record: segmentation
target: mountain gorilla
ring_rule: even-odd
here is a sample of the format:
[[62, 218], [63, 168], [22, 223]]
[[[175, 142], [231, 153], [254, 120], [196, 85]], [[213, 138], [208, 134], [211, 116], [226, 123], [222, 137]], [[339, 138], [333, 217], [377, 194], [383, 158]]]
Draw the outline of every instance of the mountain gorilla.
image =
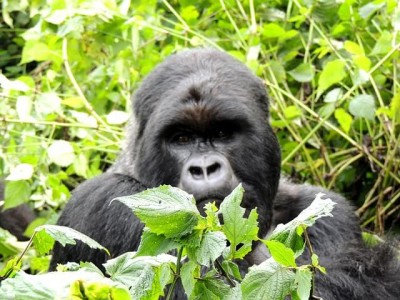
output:
[[[74, 228], [90, 236], [109, 249], [113, 257], [137, 249], [143, 226], [127, 207], [118, 202], [109, 203], [113, 198], [134, 194], [148, 187], [154, 187], [165, 184], [179, 187], [194, 195], [200, 209], [209, 201], [221, 201], [241, 181], [246, 192], [242, 205], [249, 210], [257, 206], [259, 216], [260, 236], [265, 236], [276, 224], [285, 223], [296, 217], [321, 191], [337, 203], [333, 212], [334, 218], [321, 218], [309, 231], [312, 246], [327, 270], [327, 275], [317, 274], [315, 284], [315, 294], [326, 299], [400, 299], [400, 266], [394, 250], [384, 243], [373, 248], [364, 245], [361, 236], [361, 231], [353, 210], [341, 196], [317, 187], [293, 184], [280, 178], [280, 147], [269, 123], [269, 107], [267, 95], [262, 81], [251, 73], [246, 66], [223, 52], [207, 49], [198, 49], [183, 52], [168, 58], [145, 79], [135, 95], [133, 103], [134, 115], [127, 130], [127, 143], [115, 165], [105, 174], [85, 182], [76, 189], [59, 220], [59, 224]], [[80, 245], [63, 248], [56, 244], [51, 265], [52, 270], [59, 263], [70, 261], [91, 261], [100, 267], [107, 257], [103, 252]], [[266, 249], [259, 245], [246, 258], [248, 265], [259, 263], [268, 257]], [[300, 260], [309, 263], [310, 256], [306, 253]]]

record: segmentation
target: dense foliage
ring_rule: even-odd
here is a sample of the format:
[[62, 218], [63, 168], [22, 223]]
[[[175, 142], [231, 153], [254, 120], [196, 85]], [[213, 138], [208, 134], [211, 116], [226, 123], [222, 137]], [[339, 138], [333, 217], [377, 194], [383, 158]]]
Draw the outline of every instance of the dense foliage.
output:
[[[29, 237], [36, 226], [46, 223], [52, 224], [70, 195], [70, 190], [83, 180], [101, 173], [114, 161], [123, 140], [123, 128], [129, 116], [131, 95], [142, 79], [158, 63], [171, 53], [190, 47], [215, 47], [226, 51], [244, 62], [258, 75], [264, 79], [271, 98], [272, 121], [282, 147], [284, 173], [296, 180], [318, 184], [343, 193], [356, 204], [364, 226], [381, 233], [391, 228], [400, 215], [400, 125], [399, 55], [400, 5], [397, 0], [349, 0], [337, 1], [298, 0], [198, 1], [134, 0], [45, 0], [24, 1], [11, 0], [2, 2], [0, 68], [0, 116], [2, 124], [0, 131], [0, 174], [6, 178], [5, 209], [28, 201], [40, 215], [26, 232]], [[0, 231], [1, 253], [5, 256], [20, 252], [21, 248], [6, 232]], [[48, 260], [27, 252], [32, 271], [44, 270]]]
[[[18, 267], [18, 262], [7, 268], [0, 286], [0, 299], [17, 299], [26, 298], [43, 300], [56, 298], [81, 300], [112, 299], [137, 299], [150, 300], [165, 296], [167, 300], [174, 299], [174, 290], [180, 281], [189, 299], [222, 299], [226, 300], [255, 299], [265, 299], [266, 294], [270, 300], [282, 300], [287, 296], [297, 300], [308, 300], [313, 289], [312, 280], [314, 272], [326, 272], [318, 263], [318, 256], [314, 253], [310, 244], [304, 241], [303, 236], [307, 239], [307, 227], [312, 226], [318, 218], [331, 216], [334, 203], [329, 199], [322, 199], [323, 194], [318, 194], [312, 204], [297, 217], [287, 224], [278, 226], [267, 240], [259, 240], [256, 208], [250, 211], [248, 218], [244, 217], [245, 209], [240, 206], [244, 191], [241, 184], [225, 198], [218, 209], [214, 203], [205, 204], [205, 217], [201, 216], [193, 196], [177, 188], [163, 186], [130, 196], [113, 199], [127, 205], [146, 226], [137, 252], [127, 252], [104, 263], [105, 271], [111, 278], [106, 278], [98, 268], [90, 263], [71, 263], [59, 267], [57, 272], [52, 272], [41, 275], [29, 275], [22, 271], [13, 274]], [[70, 228], [51, 225], [44, 225], [36, 228], [32, 239], [37, 251], [44, 254], [49, 251], [56, 240], [62, 244], [76, 244], [75, 240], [83, 241], [91, 247], [106, 250], [96, 242]], [[254, 241], [260, 241], [266, 244], [272, 257], [257, 266], [252, 266], [247, 274], [240, 272], [236, 262], [250, 252]], [[298, 266], [295, 261], [306, 249], [312, 254], [309, 264]], [[171, 250], [175, 250], [176, 256], [171, 255]], [[221, 226], [220, 217], [224, 221]]]

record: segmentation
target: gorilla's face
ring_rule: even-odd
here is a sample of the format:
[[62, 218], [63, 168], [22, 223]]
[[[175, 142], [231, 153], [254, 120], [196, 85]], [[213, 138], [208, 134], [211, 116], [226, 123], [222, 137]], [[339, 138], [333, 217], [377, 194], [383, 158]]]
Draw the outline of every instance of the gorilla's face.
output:
[[211, 50], [194, 50], [175, 55], [168, 59], [147, 77], [136, 94], [134, 106], [137, 130], [130, 142], [135, 164], [135, 177], [150, 187], [167, 184], [179, 187], [194, 195], [200, 209], [206, 202], [214, 201], [218, 203], [236, 187], [241, 182], [245, 190], [245, 198], [242, 205], [248, 208], [258, 207], [261, 223], [266, 225], [262, 233], [267, 230], [270, 222], [272, 203], [278, 185], [280, 170], [280, 153], [277, 141], [268, 123], [268, 104], [265, 89], [261, 82], [243, 65], [224, 53]]

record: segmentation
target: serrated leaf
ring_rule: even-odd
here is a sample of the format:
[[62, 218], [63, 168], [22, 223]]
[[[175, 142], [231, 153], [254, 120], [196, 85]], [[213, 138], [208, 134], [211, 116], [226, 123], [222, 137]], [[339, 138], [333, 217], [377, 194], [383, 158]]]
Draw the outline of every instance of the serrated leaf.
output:
[[173, 240], [167, 238], [163, 235], [158, 235], [154, 233], [150, 232], [148, 228], [145, 228], [143, 232], [141, 237], [141, 241], [137, 251], [137, 255], [140, 256], [148, 255], [149, 256], [154, 256], [171, 251], [171, 250], [176, 249], [181, 245]]
[[295, 254], [292, 249], [291, 249], [287, 247], [283, 244], [277, 241], [268, 241], [264, 244], [266, 244], [272, 257], [273, 257], [275, 261], [282, 265], [286, 267], [295, 267], [297, 266], [295, 260]]
[[242, 291], [244, 299], [258, 299], [279, 300], [283, 300], [286, 296], [290, 295], [295, 283], [295, 273], [291, 270], [283, 267], [276, 262], [271, 258], [257, 266], [250, 267], [248, 274], [245, 277], [241, 284]]
[[[224, 223], [222, 226], [223, 231], [230, 243], [232, 253], [233, 257], [241, 258], [251, 250], [251, 245], [252, 241], [257, 240], [258, 229], [257, 214], [254, 208], [250, 213], [248, 219], [244, 218], [245, 209], [240, 206], [243, 196], [244, 190], [241, 184], [233, 190], [231, 194], [224, 199], [220, 206], [220, 211], [223, 217]], [[236, 248], [239, 244], [243, 244], [242, 248], [246, 247], [246, 251], [242, 252], [237, 257], [235, 254]], [[250, 250], [247, 250], [248, 246], [250, 245]]]
[[63, 226], [53, 225], [41, 225], [34, 230], [35, 234], [33, 241], [36, 249], [43, 255], [50, 251], [55, 241], [59, 242], [63, 246], [68, 245], [75, 245], [77, 240], [81, 241], [90, 247], [96, 249], [104, 250], [109, 255], [110, 255], [107, 249], [89, 237], [71, 228]]
[[375, 103], [374, 99], [371, 95], [363, 94], [355, 97], [350, 101], [349, 106], [349, 110], [352, 115], [356, 117], [362, 117], [371, 120], [373, 120], [375, 116]]
[[50, 146], [47, 150], [48, 158], [49, 156], [50, 161], [60, 166], [65, 167], [66, 167], [73, 163], [75, 159], [75, 153], [73, 148], [70, 142], [62, 140], [55, 140]]
[[113, 199], [123, 203], [128, 206], [143, 223], [148, 227], [151, 232], [158, 234], [163, 234], [168, 238], [180, 237], [191, 232], [198, 223], [199, 218], [201, 218], [199, 211], [197, 209], [193, 196], [175, 187], [165, 185], [157, 188], [149, 189], [143, 192], [130, 196]]
[[193, 290], [192, 297], [193, 299], [204, 300], [218, 300], [222, 299], [229, 294], [231, 288], [225, 283], [221, 280], [216, 278], [211, 277], [207, 277], [197, 281]]
[[313, 65], [309, 63], [303, 63], [299, 65], [294, 69], [288, 72], [296, 81], [301, 82], [310, 82], [314, 77], [315, 73]]
[[305, 228], [311, 226], [320, 218], [328, 216], [332, 216], [331, 212], [335, 204], [331, 199], [322, 199], [323, 193], [318, 193], [315, 199], [310, 206], [305, 209], [293, 220], [286, 224], [279, 224], [275, 229], [271, 235], [268, 240], [275, 240], [280, 242], [292, 249], [297, 257], [303, 252], [304, 246], [304, 241], [300, 236], [303, 232]]
[[327, 89], [331, 86], [337, 83], [338, 83], [346, 77], [345, 67], [345, 63], [341, 60], [335, 60], [327, 63], [325, 67], [323, 69], [319, 77], [318, 84], [318, 92], [319, 96], [321, 94]]
[[166, 285], [172, 281], [173, 275], [172, 271], [175, 267], [176, 257], [166, 254], [162, 254], [155, 257], [145, 256], [134, 257], [134, 253], [128, 252], [114, 259], [107, 261], [104, 265], [106, 272], [110, 275], [112, 280], [121, 283], [129, 288], [131, 295], [133, 299], [159, 299], [160, 296], [164, 295], [164, 289]]
[[201, 265], [208, 267], [221, 255], [223, 251], [227, 246], [226, 237], [222, 232], [206, 232], [203, 237], [199, 247], [195, 251], [195, 255], [197, 262]]
[[353, 119], [350, 114], [348, 114], [345, 110], [341, 108], [337, 108], [335, 111], [335, 118], [338, 122], [345, 133], [348, 133], [350, 130]]
[[312, 280], [312, 273], [308, 268], [306, 269], [300, 269], [296, 270], [295, 278], [295, 282], [297, 286], [297, 288], [296, 292], [299, 300], [309, 300], [312, 286], [311, 284]]

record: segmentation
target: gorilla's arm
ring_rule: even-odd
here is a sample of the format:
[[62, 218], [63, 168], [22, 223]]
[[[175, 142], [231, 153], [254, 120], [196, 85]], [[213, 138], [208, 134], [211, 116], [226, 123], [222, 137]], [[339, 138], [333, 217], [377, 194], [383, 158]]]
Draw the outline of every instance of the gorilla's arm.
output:
[[[372, 294], [375, 299], [400, 299], [400, 270], [399, 253], [387, 242], [372, 247], [365, 244], [361, 236], [361, 230], [353, 209], [344, 198], [337, 194], [318, 187], [306, 185], [297, 185], [287, 182], [281, 181], [274, 206], [274, 224], [286, 223], [294, 218], [313, 201], [317, 193], [321, 192], [337, 204], [332, 212], [333, 216], [319, 219], [316, 224], [307, 230], [314, 252], [318, 255], [320, 264], [326, 268], [327, 274], [325, 275], [318, 272], [315, 283], [316, 295], [321, 297], [325, 300], [336, 299], [371, 299]], [[310, 256], [307, 250], [305, 254], [299, 260], [300, 264], [310, 263]]]
[[[58, 225], [68, 226], [77, 230], [89, 236], [107, 248], [110, 252], [112, 257], [118, 256], [123, 253], [137, 249], [142, 231], [143, 226], [128, 207], [118, 201], [114, 201], [110, 206], [110, 201], [117, 197], [132, 195], [145, 189], [138, 181], [128, 176], [119, 174], [106, 173], [87, 181], [86, 181], [75, 189], [72, 196], [59, 219]], [[63, 247], [57, 243], [54, 248], [50, 269], [54, 270], [58, 264], [63, 264], [69, 261], [79, 262], [80, 261], [90, 261], [102, 268], [101, 264], [105, 262], [108, 258], [106, 252], [90, 248], [82, 243], [78, 242], [77, 245]]]

